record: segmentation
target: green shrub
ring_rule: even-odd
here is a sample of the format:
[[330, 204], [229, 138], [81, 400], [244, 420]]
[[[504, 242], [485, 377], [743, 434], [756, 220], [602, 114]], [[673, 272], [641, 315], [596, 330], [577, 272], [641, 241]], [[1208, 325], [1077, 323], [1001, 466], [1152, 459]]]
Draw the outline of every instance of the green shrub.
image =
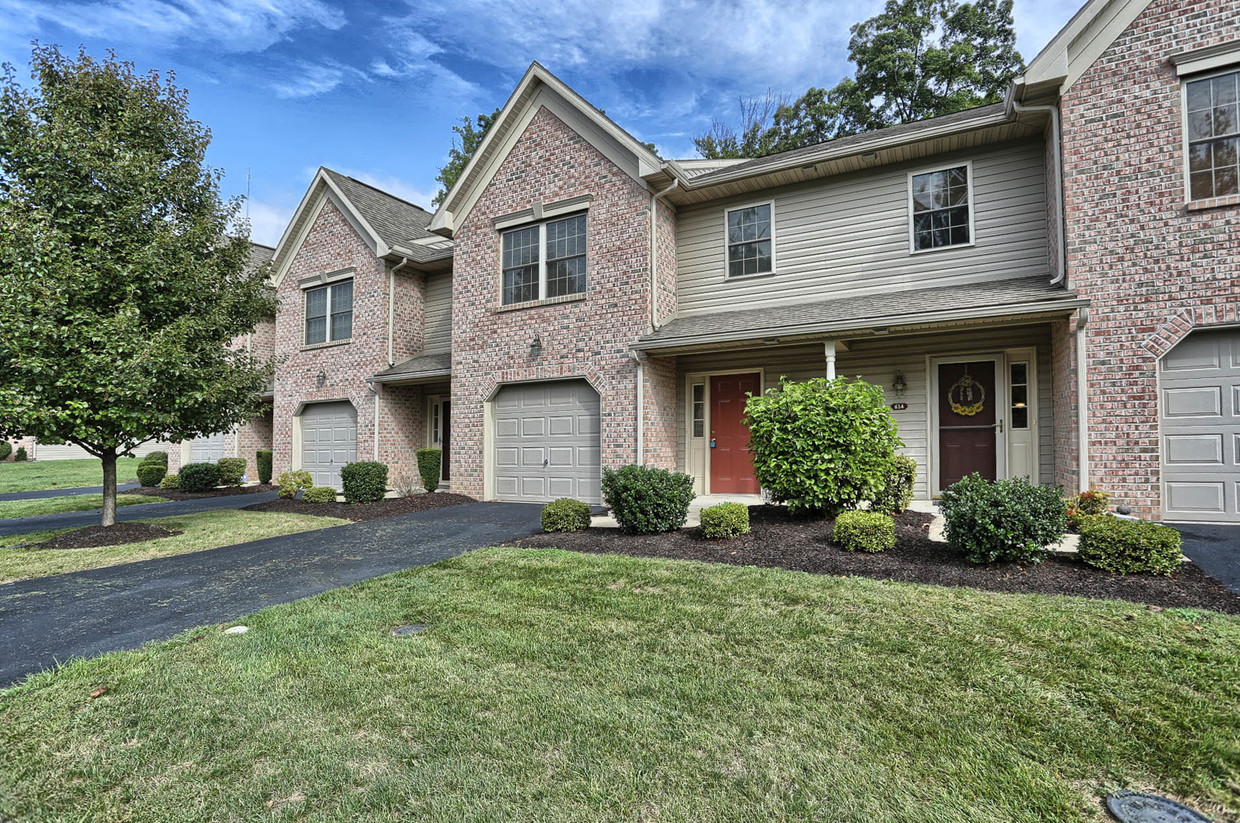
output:
[[913, 458], [903, 455], [894, 455], [886, 472], [884, 488], [872, 499], [870, 510], [893, 515], [898, 515], [904, 512], [912, 501], [914, 484], [916, 480], [917, 464]]
[[1092, 488], [1088, 491], [1082, 492], [1074, 498], [1072, 505], [1081, 516], [1093, 516], [1107, 514], [1110, 495], [1103, 491]]
[[1085, 518], [1080, 527], [1081, 535], [1078, 557], [1088, 565], [1108, 571], [1126, 574], [1140, 572], [1169, 575], [1181, 567], [1181, 535], [1173, 528], [1147, 521], [1131, 520], [1104, 515]]
[[881, 512], [852, 510], [840, 513], [835, 520], [833, 530], [833, 542], [846, 551], [874, 553], [894, 548], [896, 541], [895, 525], [892, 516]]
[[0, 440], [0, 461], [6, 460], [13, 452], [12, 445], [6, 441]]
[[438, 487], [440, 482], [442, 453], [440, 449], [425, 448], [417, 450], [416, 455], [418, 469], [422, 479], [424, 489], [429, 493], [434, 492]]
[[220, 458], [217, 462], [220, 472], [219, 485], [236, 487], [241, 485], [246, 474], [247, 468], [247, 462], [245, 458]]
[[155, 487], [159, 485], [167, 472], [166, 466], [157, 462], [152, 463], [144, 461], [136, 468], [136, 473], [141, 486], [146, 487]]
[[161, 465], [166, 469], [168, 467], [169, 457], [167, 451], [152, 451], [145, 456], [142, 460], [143, 463], [157, 463]]
[[170, 473], [165, 475], [159, 485], [161, 489], [168, 490], [179, 490], [179, 475], [174, 473]]
[[277, 481], [279, 489], [277, 494], [280, 499], [294, 499], [298, 492], [313, 487], [313, 479], [308, 471], [299, 470], [285, 472], [280, 475]]
[[700, 525], [703, 536], [712, 539], [726, 539], [750, 532], [749, 510], [746, 505], [734, 502], [725, 502], [702, 509], [700, 516]]
[[181, 467], [179, 473], [180, 490], [187, 492], [204, 492], [212, 490], [220, 484], [220, 467], [213, 463], [190, 463]]
[[260, 449], [256, 451], [256, 466], [258, 477], [258, 481], [263, 484], [270, 483], [273, 473], [273, 454], [272, 450], [266, 449]]
[[383, 499], [387, 490], [388, 468], [384, 463], [372, 461], [360, 461], [344, 465], [341, 470], [341, 479], [345, 500], [349, 503], [368, 503], [377, 502]]
[[302, 500], [309, 503], [333, 503], [337, 502], [337, 494], [334, 488], [326, 486], [320, 487], [313, 487], [305, 489], [303, 493]]
[[1058, 541], [1066, 530], [1066, 506], [1059, 487], [1033, 485], [1024, 477], [991, 483], [975, 473], [952, 485], [943, 492], [941, 505], [946, 521], [946, 536], [950, 545], [963, 552], [971, 562], [1020, 561], [1038, 562], [1043, 557], [1045, 546]]
[[25, 447], [19, 447], [14, 454], [13, 458], [15, 462], [25, 462], [28, 458], [28, 454]]
[[678, 529], [686, 523], [689, 506], [694, 497], [692, 478], [686, 474], [628, 464], [618, 470], [604, 469], [602, 477], [603, 496], [622, 531], [638, 534], [654, 534]]
[[881, 387], [858, 380], [816, 378], [802, 383], [781, 379], [779, 386], [747, 401], [745, 421], [750, 431], [750, 448], [757, 480], [775, 501], [787, 503], [790, 512], [817, 511], [832, 515], [874, 498], [884, 490], [895, 449], [903, 445]]
[[589, 505], [581, 501], [569, 498], [560, 498], [550, 502], [543, 507], [541, 514], [541, 525], [544, 532], [576, 532], [584, 530], [590, 526], [591, 518], [591, 509]]

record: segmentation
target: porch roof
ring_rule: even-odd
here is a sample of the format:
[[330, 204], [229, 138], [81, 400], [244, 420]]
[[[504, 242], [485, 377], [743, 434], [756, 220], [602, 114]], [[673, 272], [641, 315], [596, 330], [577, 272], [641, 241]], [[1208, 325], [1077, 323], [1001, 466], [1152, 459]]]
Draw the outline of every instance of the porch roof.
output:
[[782, 342], [872, 330], [922, 326], [991, 318], [1065, 314], [1088, 304], [1088, 300], [1039, 276], [855, 296], [818, 302], [722, 312], [674, 318], [653, 333], [640, 337], [633, 349], [650, 351], [749, 341], [768, 341], [773, 337]]
[[395, 364], [375, 374], [371, 379], [377, 383], [406, 383], [429, 382], [433, 380], [447, 378], [451, 376], [451, 352], [443, 353], [420, 354]]

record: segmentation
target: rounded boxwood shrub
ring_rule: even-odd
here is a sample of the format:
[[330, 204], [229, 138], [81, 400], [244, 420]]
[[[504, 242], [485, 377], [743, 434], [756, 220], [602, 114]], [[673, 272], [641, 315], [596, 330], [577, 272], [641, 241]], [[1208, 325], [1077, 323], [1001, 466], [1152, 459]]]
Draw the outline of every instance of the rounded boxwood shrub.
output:
[[874, 553], [888, 550], [894, 547], [896, 542], [895, 524], [891, 516], [883, 512], [853, 510], [840, 513], [835, 520], [833, 530], [833, 542], [846, 551]]
[[6, 460], [13, 452], [12, 445], [6, 441], [0, 440], [0, 461]]
[[164, 476], [159, 485], [160, 488], [166, 490], [178, 490], [180, 486], [178, 474], [170, 473]]
[[1066, 505], [1060, 488], [1053, 486], [1035, 486], [1024, 477], [992, 482], [975, 473], [958, 481], [943, 492], [941, 503], [946, 522], [945, 532], [949, 544], [964, 553], [971, 562], [1021, 561], [1038, 562], [1043, 558], [1046, 546], [1059, 540], [1067, 529]]
[[1081, 538], [1077, 556], [1088, 565], [1108, 571], [1126, 574], [1139, 572], [1168, 575], [1181, 567], [1181, 535], [1173, 528], [1147, 521], [1125, 519], [1107, 515], [1085, 517], [1080, 525]]
[[155, 487], [159, 485], [167, 472], [166, 466], [157, 462], [152, 463], [145, 460], [139, 464], [136, 470], [137, 477], [142, 487]]
[[14, 454], [13, 458], [15, 462], [25, 462], [28, 458], [28, 454], [25, 447], [19, 447]]
[[703, 536], [712, 539], [728, 539], [750, 532], [749, 510], [747, 505], [735, 502], [726, 502], [704, 508], [700, 513], [700, 525]]
[[894, 455], [886, 472], [884, 488], [872, 499], [870, 510], [893, 515], [899, 515], [907, 509], [912, 500], [918, 465], [914, 459], [905, 455]]
[[421, 476], [424, 489], [429, 493], [433, 492], [438, 488], [441, 476], [442, 458], [441, 449], [425, 448], [417, 450], [416, 457], [419, 472]]
[[187, 492], [204, 492], [212, 490], [220, 484], [220, 469], [218, 465], [213, 463], [190, 463], [181, 467], [179, 473], [180, 490]]
[[859, 380], [817, 378], [799, 383], [782, 379], [779, 385], [762, 395], [749, 398], [744, 419], [750, 431], [750, 450], [758, 482], [775, 501], [786, 503], [791, 513], [815, 511], [833, 515], [872, 499], [884, 490], [895, 450], [903, 445], [881, 387]]
[[337, 494], [334, 488], [326, 486], [308, 488], [304, 490], [302, 500], [309, 503], [333, 503], [337, 502]]
[[152, 451], [145, 456], [141, 461], [145, 463], [157, 463], [165, 467], [165, 470], [168, 466], [169, 458], [167, 451]]
[[655, 534], [679, 529], [686, 522], [689, 506], [694, 497], [692, 478], [688, 475], [655, 468], [630, 465], [617, 469], [604, 469], [602, 477], [603, 497], [622, 531], [637, 534]]
[[584, 530], [590, 526], [592, 510], [588, 504], [571, 498], [560, 498], [550, 502], [543, 507], [541, 514], [541, 525], [544, 532], [576, 532]]
[[241, 485], [247, 469], [247, 462], [245, 458], [221, 458], [217, 461], [220, 471], [220, 485], [236, 487]]
[[313, 487], [313, 480], [309, 472], [304, 470], [283, 472], [278, 479], [278, 498], [283, 499], [294, 499], [298, 492]]
[[263, 484], [270, 483], [273, 473], [273, 452], [269, 449], [260, 449], [256, 451], [256, 466], [259, 482]]
[[388, 468], [386, 464], [374, 461], [360, 461], [344, 465], [341, 470], [341, 479], [345, 500], [349, 503], [369, 503], [383, 500], [387, 490]]

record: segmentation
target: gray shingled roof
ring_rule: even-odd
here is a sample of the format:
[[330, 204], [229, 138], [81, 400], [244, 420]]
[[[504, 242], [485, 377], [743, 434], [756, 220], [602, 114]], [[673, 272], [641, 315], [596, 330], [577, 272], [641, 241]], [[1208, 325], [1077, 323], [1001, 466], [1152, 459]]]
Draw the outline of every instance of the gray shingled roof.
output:
[[409, 379], [429, 377], [449, 376], [451, 365], [451, 353], [421, 354], [395, 364], [386, 369], [379, 372], [371, 378], [379, 382], [391, 382]]
[[418, 240], [429, 239], [441, 244], [446, 239], [427, 231], [432, 214], [422, 208], [346, 175], [324, 168], [326, 174], [373, 229], [388, 246], [400, 249], [401, 253], [409, 252], [410, 259], [416, 262], [424, 263], [451, 257], [453, 249], [433, 248], [418, 244]]
[[827, 301], [697, 315], [675, 318], [655, 332], [640, 339], [635, 348], [652, 349], [783, 336], [825, 333], [840, 330], [919, 324], [968, 315], [993, 316], [1069, 309], [1085, 302], [1074, 293], [1049, 283], [1048, 277], [1039, 276], [840, 298]]
[[250, 268], [255, 269], [264, 264], [270, 262], [273, 258], [275, 251], [273, 247], [268, 246], [251, 241], [247, 263]]

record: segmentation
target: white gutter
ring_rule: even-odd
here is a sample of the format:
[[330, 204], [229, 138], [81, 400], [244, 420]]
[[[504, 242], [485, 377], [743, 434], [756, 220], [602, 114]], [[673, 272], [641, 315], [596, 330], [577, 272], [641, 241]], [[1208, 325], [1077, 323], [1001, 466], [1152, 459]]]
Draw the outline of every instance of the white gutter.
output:
[[407, 257], [402, 257], [402, 262], [389, 269], [388, 285], [387, 332], [387, 361], [390, 368], [394, 363], [394, 280], [396, 271], [408, 265], [409, 261]]
[[1086, 337], [1086, 330], [1089, 318], [1088, 307], [1081, 307], [1078, 312], [1078, 320], [1076, 334], [1077, 375], [1078, 433], [1078, 483], [1080, 491], [1088, 491], [1090, 487], [1090, 474], [1087, 395], [1088, 397], [1086, 370], [1087, 366]]
[[650, 325], [653, 330], [658, 330], [658, 292], [657, 269], [657, 206], [659, 199], [679, 186], [678, 178], [663, 190], [651, 195], [650, 257], [650, 284], [651, 294], [649, 303], [651, 312]]
[[630, 355], [637, 365], [636, 380], [636, 412], [637, 416], [636, 431], [636, 465], [644, 465], [644, 428], [643, 424], [644, 418], [644, 365], [639, 354], [635, 351], [630, 351]]
[[1066, 274], [1066, 250], [1064, 189], [1060, 119], [1060, 112], [1057, 106], [1047, 105], [1037, 105], [1025, 106], [1015, 100], [1014, 96], [1009, 100], [1013, 110], [1020, 113], [1045, 112], [1050, 113], [1052, 128], [1052, 141], [1054, 145], [1055, 176], [1057, 195], [1057, 206], [1056, 215], [1058, 242], [1058, 270], [1050, 282], [1054, 285], [1064, 281]]

